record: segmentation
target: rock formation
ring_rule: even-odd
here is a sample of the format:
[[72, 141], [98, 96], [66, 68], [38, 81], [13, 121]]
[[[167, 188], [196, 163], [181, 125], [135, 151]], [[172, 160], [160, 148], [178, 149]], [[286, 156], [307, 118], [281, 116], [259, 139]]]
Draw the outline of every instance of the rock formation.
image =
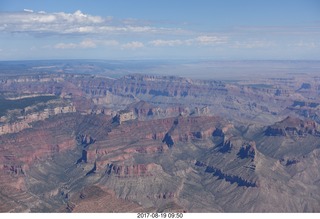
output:
[[[190, 79], [174, 76], [162, 76], [134, 74], [113, 78], [104, 75], [63, 73], [56, 71], [49, 74], [27, 73], [23, 75], [6, 74], [0, 75], [0, 102], [24, 100], [26, 105], [0, 105], [0, 172], [0, 212], [218, 212], [320, 212], [319, 203], [320, 160], [319, 145], [320, 139], [318, 110], [320, 105], [319, 93], [320, 78], [299, 76], [252, 79], [237, 81], [223, 81]], [[42, 96], [51, 99], [45, 101]]]
[[280, 122], [279, 122], [272, 126], [268, 126], [265, 132], [265, 135], [270, 136], [295, 136], [304, 137], [309, 134], [309, 135], [320, 136], [320, 133], [315, 122], [310, 120], [304, 121], [300, 119], [288, 116], [288, 117]]

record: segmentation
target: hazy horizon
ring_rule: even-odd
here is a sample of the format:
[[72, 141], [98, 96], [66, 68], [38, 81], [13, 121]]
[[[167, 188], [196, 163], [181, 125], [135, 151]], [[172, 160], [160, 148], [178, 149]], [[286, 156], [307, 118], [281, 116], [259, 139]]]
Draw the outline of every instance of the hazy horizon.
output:
[[308, 74], [316, 77], [320, 69], [320, 61], [316, 60], [227, 60], [169, 60], [118, 60], [76, 59], [70, 59], [68, 60], [28, 60], [0, 61], [0, 74], [7, 75], [14, 75], [24, 73], [31, 74], [35, 74], [47, 72], [54, 73], [89, 74], [99, 75], [118, 78], [130, 74], [143, 74], [165, 76], [177, 76], [198, 79], [231, 80], [277, 77], [289, 77]]

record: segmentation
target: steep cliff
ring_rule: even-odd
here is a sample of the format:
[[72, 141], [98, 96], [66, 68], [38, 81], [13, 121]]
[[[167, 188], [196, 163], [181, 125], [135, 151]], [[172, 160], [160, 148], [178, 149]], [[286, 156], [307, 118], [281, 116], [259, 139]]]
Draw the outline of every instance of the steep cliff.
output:
[[6, 98], [23, 98], [40, 95], [55, 95], [56, 99], [6, 111], [6, 116], [1, 116], [0, 139], [0, 212], [72, 212], [139, 211], [238, 212], [319, 212], [319, 137], [319, 128], [316, 120], [311, 116], [305, 120], [291, 116], [311, 109], [316, 117], [318, 106], [319, 80], [299, 77], [259, 79], [235, 82], [221, 82], [210, 80], [191, 80], [186, 78], [165, 76], [130, 75], [115, 79], [93, 75], [53, 74], [14, 76], [8, 75], [0, 80], [0, 90]]

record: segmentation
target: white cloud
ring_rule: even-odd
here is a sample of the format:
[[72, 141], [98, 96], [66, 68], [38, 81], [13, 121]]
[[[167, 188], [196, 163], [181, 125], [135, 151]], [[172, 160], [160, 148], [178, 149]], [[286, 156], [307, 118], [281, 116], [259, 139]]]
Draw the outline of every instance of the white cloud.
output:
[[0, 30], [2, 31], [6, 29], [7, 25], [6, 24], [2, 24], [4, 25], [0, 26]]
[[230, 46], [233, 48], [245, 48], [249, 49], [254, 48], [265, 48], [275, 46], [275, 43], [271, 41], [255, 40], [251, 40], [253, 41], [236, 41]]
[[81, 49], [90, 48], [95, 48], [97, 46], [95, 42], [89, 39], [86, 39], [79, 43], [59, 43], [54, 46], [55, 49], [68, 49], [83, 48]]
[[[118, 46], [121, 44], [116, 40], [100, 40], [86, 39], [78, 43], [73, 43], [75, 42], [69, 43], [58, 43], [53, 46], [53, 48], [58, 49], [82, 49], [95, 48], [99, 45], [110, 47], [108, 46]], [[46, 47], [49, 48], [50, 48], [50, 46]], [[128, 44], [127, 46], [129, 46]], [[132, 46], [134, 46], [133, 44]]]
[[318, 25], [309, 25], [305, 24], [307, 25], [291, 26], [240, 26], [235, 28], [234, 31], [237, 33], [255, 34], [258, 33], [265, 36], [270, 36], [289, 35], [293, 36], [314, 35], [319, 35], [320, 33], [320, 26]]
[[[36, 16], [32, 18], [32, 22], [33, 21], [37, 23], [51, 23], [55, 22], [57, 18], [53, 15], [48, 15], [44, 16]], [[26, 23], [28, 22], [27, 20]]]
[[227, 42], [227, 38], [225, 37], [212, 36], [202, 35], [204, 36], [200, 36], [194, 39], [194, 41], [202, 45], [213, 45], [222, 44]]
[[157, 39], [159, 40], [154, 40], [149, 42], [149, 44], [153, 45], [154, 46], [176, 46], [181, 45], [186, 43], [182, 40], [165, 40]]
[[212, 36], [208, 36], [204, 35], [203, 37], [202, 35], [197, 37], [184, 40], [177, 39], [171, 40], [165, 40], [159, 39], [150, 41], [147, 43], [157, 47], [164, 46], [176, 46], [185, 45], [189, 46], [196, 45], [209, 45], [213, 46], [221, 44], [227, 43], [228, 39], [227, 37]]
[[132, 42], [130, 42], [122, 45], [122, 48], [127, 49], [135, 49], [144, 47], [144, 44], [142, 42], [134, 41]]
[[300, 42], [293, 43], [288, 46], [290, 46], [303, 48], [314, 49], [320, 47], [320, 42], [310, 41], [298, 41]]
[[73, 49], [78, 47], [78, 44], [72, 43], [59, 43], [55, 45], [54, 48], [57, 49]]
[[90, 32], [90, 33], [95, 31], [94, 27], [104, 24], [106, 20], [99, 16], [93, 16], [85, 14], [80, 11], [79, 10], [73, 13], [66, 13], [62, 12], [54, 13], [47, 13], [43, 11], [36, 13], [31, 13], [32, 10], [26, 9], [25, 8], [25, 12], [4, 12], [0, 13], [0, 26], [5, 27], [3, 30], [7, 32], [11, 32], [42, 33], [55, 33], [59, 34], [70, 33], [85, 33]]
[[138, 34], [142, 33], [146, 34], [169, 33], [181, 33], [181, 30], [177, 28], [168, 28], [144, 25], [139, 25], [137, 20], [135, 25], [120, 21], [119, 20], [115, 21], [112, 17], [103, 17], [86, 14], [78, 10], [73, 13], [58, 12], [54, 13], [47, 13], [43, 11], [39, 11], [38, 13], [33, 13], [33, 11], [26, 8], [24, 12], [0, 12], [0, 26], [2, 31], [12, 33], [28, 33], [33, 35], [36, 34], [109, 34], [123, 34], [134, 33]]
[[24, 9], [25, 12], [28, 12], [33, 13], [34, 11], [30, 9]]
[[105, 20], [102, 17], [98, 16], [93, 16], [85, 14], [84, 14], [79, 10], [78, 10], [72, 14], [68, 13], [61, 12], [59, 13], [54, 13], [54, 15], [55, 15], [61, 19], [69, 23], [101, 23]]
[[[85, 40], [84, 40], [79, 43], [59, 43], [55, 45], [54, 44], [54, 48], [59, 49], [70, 49], [83, 48], [81, 49], [88, 48], [95, 48], [99, 45], [104, 46], [120, 46], [120, 48], [125, 49], [136, 49], [145, 47], [144, 43], [139, 41], [133, 41], [125, 43], [122, 43], [116, 40], [97, 40], [87, 39]], [[218, 45], [226, 42], [226, 38], [204, 38], [200, 36], [201, 37], [192, 38], [184, 40], [174, 39], [176, 40], [164, 40], [160, 39], [149, 41], [146, 44], [158, 47], [162, 47], [162, 46], [166, 47], [181, 46], [204, 45]]]
[[83, 48], [95, 48], [96, 46], [96, 45], [93, 41], [88, 39], [89, 40], [85, 40], [80, 43], [80, 47]]
[[116, 40], [100, 40], [96, 42], [100, 43], [99, 44], [106, 46], [118, 46], [120, 43]]

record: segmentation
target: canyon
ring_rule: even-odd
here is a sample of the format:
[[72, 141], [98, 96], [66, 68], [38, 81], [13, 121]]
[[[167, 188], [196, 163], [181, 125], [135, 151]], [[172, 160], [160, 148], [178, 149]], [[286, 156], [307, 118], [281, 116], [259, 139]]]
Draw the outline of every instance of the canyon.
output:
[[153, 74], [122, 74], [115, 77], [113, 73], [94, 73], [99, 66], [80, 74], [78, 64], [68, 65], [68, 71], [58, 67], [45, 71], [34, 63], [22, 72], [0, 71], [0, 188], [0, 212], [320, 212], [320, 110], [320, 78], [315, 74], [282, 74], [277, 77], [249, 77], [237, 80], [202, 79]]

